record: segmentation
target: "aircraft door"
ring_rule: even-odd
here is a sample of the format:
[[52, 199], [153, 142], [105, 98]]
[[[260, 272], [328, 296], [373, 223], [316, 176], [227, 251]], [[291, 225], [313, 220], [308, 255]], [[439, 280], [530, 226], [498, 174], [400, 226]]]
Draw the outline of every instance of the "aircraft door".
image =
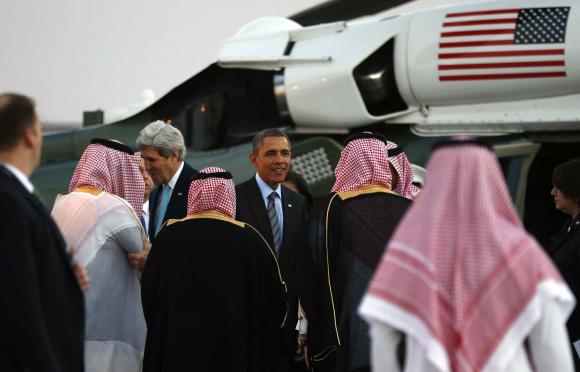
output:
[[520, 217], [523, 218], [526, 193], [526, 187], [529, 169], [540, 146], [539, 144], [524, 141], [515, 143], [496, 145], [493, 148], [500, 164], [511, 196]]

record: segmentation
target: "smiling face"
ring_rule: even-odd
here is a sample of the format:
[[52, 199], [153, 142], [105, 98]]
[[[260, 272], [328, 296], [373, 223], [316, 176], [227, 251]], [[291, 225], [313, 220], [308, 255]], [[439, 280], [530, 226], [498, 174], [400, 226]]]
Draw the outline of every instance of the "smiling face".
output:
[[553, 196], [556, 209], [564, 213], [573, 217], [577, 215], [580, 211], [580, 207], [574, 199], [569, 197], [564, 194], [561, 190], [554, 186], [550, 193]]
[[273, 189], [283, 182], [289, 170], [291, 162], [291, 154], [289, 144], [285, 137], [270, 136], [272, 137], [264, 137], [261, 144], [254, 153], [250, 154], [250, 160], [256, 168], [261, 179]]

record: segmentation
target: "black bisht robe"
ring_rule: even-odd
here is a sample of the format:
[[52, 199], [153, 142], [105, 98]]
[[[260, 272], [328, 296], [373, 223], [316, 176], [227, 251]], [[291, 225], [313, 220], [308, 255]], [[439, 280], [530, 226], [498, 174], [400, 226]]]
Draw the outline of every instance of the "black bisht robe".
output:
[[287, 309], [285, 290], [273, 252], [252, 226], [242, 224], [232, 219], [200, 218], [189, 217], [167, 225], [160, 231], [150, 252], [142, 278], [142, 302], [148, 330], [146, 342], [143, 367], [144, 371], [254, 372], [271, 371], [273, 350], [277, 334], [285, 319]]
[[357, 315], [357, 309], [388, 242], [397, 225], [412, 202], [408, 199], [375, 187], [370, 190], [359, 192], [332, 194], [316, 203], [310, 215], [307, 239], [311, 256], [301, 260], [301, 265], [305, 273], [300, 284], [300, 292], [301, 302], [309, 321], [308, 332], [308, 344], [311, 363], [316, 371], [370, 371], [370, 342], [368, 325]]

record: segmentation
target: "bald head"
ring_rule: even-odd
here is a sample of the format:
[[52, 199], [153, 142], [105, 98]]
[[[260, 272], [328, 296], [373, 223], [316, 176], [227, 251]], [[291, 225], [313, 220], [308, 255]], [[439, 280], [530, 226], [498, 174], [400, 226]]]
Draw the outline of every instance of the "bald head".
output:
[[8, 93], [0, 95], [0, 134], [0, 153], [9, 150], [16, 146], [18, 142], [24, 135], [27, 128], [31, 128], [35, 126], [37, 119], [34, 101], [28, 97], [17, 94]]

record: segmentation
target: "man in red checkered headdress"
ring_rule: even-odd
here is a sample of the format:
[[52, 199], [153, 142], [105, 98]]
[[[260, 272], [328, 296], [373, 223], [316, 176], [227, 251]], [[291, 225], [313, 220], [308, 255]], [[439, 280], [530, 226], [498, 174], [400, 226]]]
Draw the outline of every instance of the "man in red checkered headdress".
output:
[[409, 199], [396, 194], [392, 189], [392, 176], [386, 139], [382, 135], [367, 132], [350, 136], [346, 141], [335, 171], [336, 181], [329, 196], [323, 199], [313, 207], [309, 224], [308, 241], [313, 260], [304, 259], [300, 266], [305, 272], [299, 293], [308, 321], [308, 355], [316, 371], [358, 371], [363, 372], [370, 371], [368, 327], [355, 312], [393, 230], [411, 203]]
[[410, 199], [414, 199], [419, 194], [420, 190], [418, 187], [413, 184], [414, 178], [414, 172], [408, 159], [402, 148], [395, 143], [387, 140], [388, 160], [391, 166], [392, 176], [392, 190], [399, 195]]
[[489, 146], [472, 138], [461, 136], [437, 145], [427, 165], [428, 178], [420, 198], [408, 211], [391, 239], [360, 307], [360, 312], [371, 324], [373, 369], [377, 371], [553, 371], [569, 372], [574, 370], [565, 327], [566, 320], [574, 305], [573, 296], [555, 268], [538, 244], [525, 230], [515, 210], [499, 164]]
[[89, 290], [85, 293], [86, 313], [85, 351], [85, 365], [88, 371], [96, 371], [106, 365], [109, 371], [139, 371], [142, 360], [146, 329], [143, 313], [140, 303], [140, 292], [139, 271], [130, 265], [128, 255], [140, 253], [147, 250], [149, 244], [144, 235], [139, 219], [143, 203], [145, 184], [139, 169], [140, 157], [134, 154], [132, 149], [117, 141], [102, 139], [93, 139], [82, 155], [73, 174], [67, 195], [57, 197], [52, 214], [68, 245], [76, 248], [75, 257], [87, 270], [91, 283]]
[[273, 248], [269, 246], [264, 237], [252, 226], [235, 220], [236, 206], [235, 187], [230, 173], [215, 167], [208, 167], [193, 176], [189, 188], [187, 210], [187, 217], [177, 220], [169, 220], [159, 233], [153, 245], [142, 278], [143, 307], [148, 328], [143, 371], [181, 371], [186, 370], [232, 372], [272, 372], [278, 331], [284, 324], [287, 312], [285, 287]]

